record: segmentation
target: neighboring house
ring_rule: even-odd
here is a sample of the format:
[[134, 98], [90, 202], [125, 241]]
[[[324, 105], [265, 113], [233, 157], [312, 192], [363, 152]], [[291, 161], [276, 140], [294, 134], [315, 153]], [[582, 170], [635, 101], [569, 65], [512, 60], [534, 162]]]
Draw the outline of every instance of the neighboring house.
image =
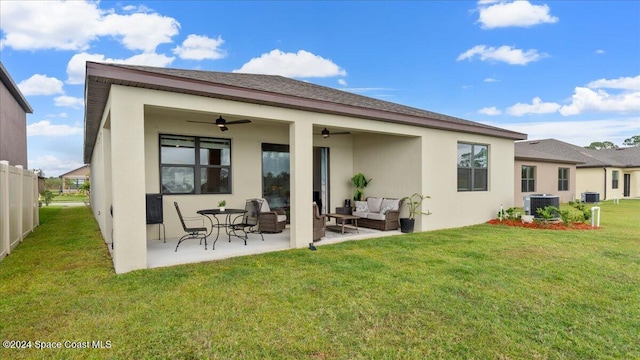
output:
[[576, 165], [584, 163], [569, 154], [555, 154], [544, 151], [541, 147], [539, 141], [515, 142], [515, 160], [514, 177], [515, 181], [514, 192], [514, 206], [522, 207], [524, 196], [535, 194], [549, 194], [558, 195], [561, 203], [565, 203], [576, 199]]
[[77, 192], [89, 178], [90, 172], [90, 167], [88, 164], [63, 174], [58, 177], [61, 179], [61, 189], [63, 193]]
[[[516, 143], [516, 166], [527, 166], [522, 160], [530, 160], [537, 159], [546, 163], [555, 163], [555, 167], [562, 167], [558, 163], [566, 163], [569, 168], [570, 176], [569, 193], [573, 193], [573, 199], [580, 199], [582, 194], [586, 192], [598, 192], [600, 200], [608, 200], [613, 198], [640, 197], [640, 147], [596, 150], [588, 149], [553, 139], [521, 141]], [[561, 202], [572, 200], [561, 191], [548, 191], [549, 187], [534, 189], [532, 193], [540, 193], [544, 192], [561, 195]], [[522, 167], [520, 176], [516, 175], [516, 185], [522, 184], [531, 177]], [[571, 191], [571, 163], [575, 164], [575, 184], [574, 191]], [[533, 180], [540, 182], [542, 178], [533, 171]], [[516, 203], [523, 200], [516, 191]], [[557, 181], [560, 182], [560, 174]]]
[[11, 166], [21, 165], [24, 169], [28, 169], [27, 158], [27, 146], [26, 113], [33, 113], [32, 109], [9, 74], [2, 63], [0, 61], [0, 81], [2, 85], [0, 88], [0, 160], [8, 160]]
[[[290, 247], [305, 248], [313, 239], [313, 193], [323, 199], [324, 212], [332, 212], [354, 193], [349, 179], [360, 171], [373, 180], [365, 190], [365, 196], [404, 197], [416, 192], [433, 196], [423, 206], [434, 214], [416, 217], [416, 231], [456, 227], [484, 222], [494, 217], [501, 204], [509, 206], [513, 203], [514, 141], [526, 139], [524, 134], [278, 76], [172, 69], [87, 62], [86, 73], [84, 162], [91, 165], [91, 206], [105, 239], [113, 239], [114, 270], [119, 273], [147, 267], [147, 239], [157, 238], [157, 228], [146, 224], [145, 193], [163, 193], [163, 211], [167, 237], [177, 237], [183, 233], [172, 202], [178, 202], [184, 214], [194, 214], [198, 209], [216, 208], [219, 200], [226, 200], [228, 208], [243, 208], [247, 198], [267, 197], [272, 207], [286, 208], [290, 214]], [[214, 123], [220, 116], [228, 121], [251, 120], [218, 128]], [[408, 215], [404, 208], [400, 216]]]

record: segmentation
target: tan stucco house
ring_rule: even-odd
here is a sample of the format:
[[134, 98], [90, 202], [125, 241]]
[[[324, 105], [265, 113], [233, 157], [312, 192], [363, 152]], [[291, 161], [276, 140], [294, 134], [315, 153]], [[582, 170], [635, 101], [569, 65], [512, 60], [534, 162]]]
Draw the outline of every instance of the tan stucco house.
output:
[[80, 167], [60, 175], [59, 177], [61, 180], [61, 190], [65, 193], [76, 192], [81, 189], [85, 182], [89, 180], [90, 170], [90, 166], [87, 164]]
[[0, 156], [0, 160], [8, 161], [12, 165], [21, 165], [26, 170], [28, 165], [27, 148], [26, 114], [34, 112], [31, 107], [1, 62], [0, 63]]
[[[289, 212], [290, 248], [306, 248], [313, 238], [313, 198], [316, 191], [323, 200], [324, 211], [332, 212], [354, 193], [349, 179], [360, 171], [373, 180], [365, 191], [365, 195], [401, 198], [416, 193], [432, 195], [427, 206], [434, 214], [416, 218], [416, 230], [421, 231], [481, 223], [494, 217], [501, 204], [509, 205], [513, 203], [514, 141], [526, 139], [524, 134], [278, 76], [215, 72], [106, 64], [89, 62], [86, 69], [84, 162], [91, 165], [91, 206], [105, 239], [113, 238], [113, 259], [116, 273], [147, 268], [147, 240], [159, 237], [156, 227], [145, 224], [145, 194], [162, 193], [166, 236], [176, 238], [184, 234], [172, 202], [179, 202], [182, 211], [194, 214], [198, 209], [216, 208], [219, 200], [226, 200], [228, 207], [244, 207], [245, 199], [271, 196], [272, 206], [286, 207]], [[215, 123], [218, 118], [226, 119], [228, 125], [218, 127]]]
[[[556, 154], [544, 151], [539, 141], [520, 141], [515, 143], [514, 192], [514, 206], [523, 207], [523, 197], [534, 194], [548, 194], [557, 195], [562, 204], [576, 199], [576, 165], [584, 163], [569, 154], [560, 153]], [[552, 145], [548, 142], [545, 148]]]
[[[516, 142], [516, 150], [515, 203], [522, 205], [522, 196], [528, 192], [521, 190], [528, 190], [532, 193], [548, 193], [560, 196], [561, 203], [576, 199], [581, 199], [583, 193], [597, 193], [600, 201], [616, 198], [635, 198], [640, 197], [640, 147], [595, 150], [581, 147], [554, 139], [545, 139]], [[568, 179], [568, 191], [561, 187], [564, 178]], [[553, 186], [554, 175], [556, 187]], [[559, 170], [563, 168], [569, 169], [565, 171]], [[567, 171], [569, 176], [564, 176]]]

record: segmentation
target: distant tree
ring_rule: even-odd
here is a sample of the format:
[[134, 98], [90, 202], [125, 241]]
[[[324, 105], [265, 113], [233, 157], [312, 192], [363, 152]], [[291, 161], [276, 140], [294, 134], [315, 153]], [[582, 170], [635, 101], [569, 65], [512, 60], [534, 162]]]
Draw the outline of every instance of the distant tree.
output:
[[626, 139], [625, 138], [623, 145], [635, 147], [640, 147], [640, 135], [636, 135]]
[[605, 141], [603, 142], [592, 142], [589, 146], [585, 146], [585, 148], [592, 149], [600, 150], [601, 149], [615, 149], [619, 147], [613, 143], [609, 141]]
[[61, 180], [59, 177], [55, 177], [51, 176], [51, 177], [45, 179], [45, 188], [48, 190], [53, 190], [58, 191], [58, 190], [61, 186]]

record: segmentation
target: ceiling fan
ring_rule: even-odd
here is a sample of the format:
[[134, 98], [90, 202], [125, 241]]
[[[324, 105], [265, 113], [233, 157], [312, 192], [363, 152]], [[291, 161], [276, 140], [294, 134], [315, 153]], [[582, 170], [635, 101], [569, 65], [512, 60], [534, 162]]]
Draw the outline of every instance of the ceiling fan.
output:
[[330, 132], [326, 127], [318, 134], [315, 135], [322, 135], [323, 138], [328, 138], [332, 135], [346, 135], [351, 133], [349, 132]]
[[[221, 131], [227, 131], [228, 129], [227, 125], [242, 124], [251, 123], [251, 120], [245, 119], [232, 121], [228, 121], [220, 116], [215, 121], [215, 125], [219, 127]], [[211, 124], [213, 125], [214, 123], [201, 121], [187, 120], [187, 122], [189, 122]]]

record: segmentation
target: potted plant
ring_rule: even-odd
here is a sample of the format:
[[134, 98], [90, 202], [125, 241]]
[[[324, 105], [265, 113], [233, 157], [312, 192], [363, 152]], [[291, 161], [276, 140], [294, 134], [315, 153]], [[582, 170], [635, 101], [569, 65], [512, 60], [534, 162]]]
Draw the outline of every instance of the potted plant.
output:
[[219, 210], [223, 212], [225, 211], [226, 201], [227, 200], [222, 200], [218, 202]]
[[425, 212], [418, 210], [422, 204], [423, 200], [430, 198], [430, 196], [415, 193], [410, 196], [403, 198], [403, 203], [408, 207], [409, 213], [409, 218], [400, 218], [401, 232], [404, 233], [411, 233], [414, 231], [415, 219], [416, 214], [426, 215], [430, 215], [432, 213], [428, 210]]
[[367, 179], [361, 172], [354, 175], [351, 179], [352, 185], [356, 188], [354, 191], [354, 198], [353, 196], [354, 201], [362, 201], [364, 198], [364, 188], [368, 186], [372, 179]]

